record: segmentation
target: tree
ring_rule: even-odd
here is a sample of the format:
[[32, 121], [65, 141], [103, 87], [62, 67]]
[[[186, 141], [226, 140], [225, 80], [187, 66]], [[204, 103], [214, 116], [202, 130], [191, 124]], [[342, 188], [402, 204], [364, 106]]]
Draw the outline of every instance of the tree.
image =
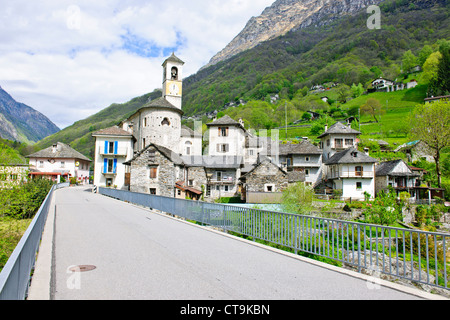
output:
[[377, 116], [379, 116], [385, 114], [385, 110], [383, 108], [381, 104], [377, 99], [373, 98], [369, 98], [363, 106], [361, 106], [361, 113], [365, 114], [370, 115], [374, 118], [377, 123], [379, 122]]
[[285, 210], [289, 212], [300, 214], [309, 214], [312, 207], [312, 203], [314, 195], [313, 189], [309, 186], [302, 182], [298, 182], [298, 183], [291, 185], [283, 191], [281, 203]]
[[374, 224], [385, 225], [387, 226], [393, 224], [397, 220], [401, 220], [402, 214], [402, 205], [397, 202], [395, 194], [391, 189], [386, 191], [382, 190], [378, 194], [374, 201], [372, 203], [368, 204], [364, 213], [365, 218], [366, 222]]
[[411, 114], [409, 119], [410, 129], [410, 137], [415, 140], [420, 140], [426, 144], [430, 150], [430, 153], [435, 159], [438, 186], [441, 187], [441, 182], [440, 160], [442, 150], [450, 145], [450, 108], [448, 100], [443, 100], [429, 104], [418, 105]]
[[444, 46], [444, 45], [440, 47], [441, 57], [437, 69], [437, 81], [436, 85], [438, 90], [440, 94], [445, 94], [443, 95], [449, 94], [450, 90], [450, 45]]
[[425, 62], [423, 66], [423, 79], [431, 84], [432, 83], [437, 79], [438, 68], [441, 57], [442, 59], [442, 54], [438, 51], [431, 54], [430, 55]]
[[417, 65], [417, 59], [415, 55], [410, 51], [412, 50], [408, 50], [408, 51], [404, 53], [402, 61], [403, 65], [403, 72], [406, 73], [407, 73], [413, 68]]
[[354, 84], [351, 86], [351, 90], [354, 98], [356, 98], [362, 95], [364, 91], [363, 85], [360, 83], [357, 85]]

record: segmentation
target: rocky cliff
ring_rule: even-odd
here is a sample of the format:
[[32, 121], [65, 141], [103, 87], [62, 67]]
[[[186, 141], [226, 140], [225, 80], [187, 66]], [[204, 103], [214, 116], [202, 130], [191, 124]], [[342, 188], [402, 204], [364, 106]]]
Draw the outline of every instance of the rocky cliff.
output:
[[22, 103], [19, 103], [12, 98], [9, 94], [0, 87], [0, 137], [10, 140], [29, 143], [37, 142], [47, 136], [59, 131], [59, 128], [45, 116], [41, 113]]
[[241, 32], [221, 51], [213, 57], [205, 67], [210, 66], [227, 59], [241, 52], [252, 48], [265, 41], [270, 40], [287, 33], [287, 32], [312, 25], [323, 25], [343, 15], [356, 13], [366, 8], [371, 5], [380, 3], [383, 0], [277, 0], [269, 7], [264, 10], [260, 16], [251, 18]]

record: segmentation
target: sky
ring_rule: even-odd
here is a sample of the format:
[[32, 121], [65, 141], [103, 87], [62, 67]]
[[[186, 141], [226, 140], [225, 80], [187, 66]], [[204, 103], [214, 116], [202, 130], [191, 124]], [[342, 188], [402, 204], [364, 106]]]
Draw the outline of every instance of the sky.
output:
[[173, 52], [185, 62], [183, 73], [185, 77], [195, 73], [230, 42], [244, 28], [250, 17], [259, 15], [276, 0], [173, 0], [169, 1], [153, 0], [74, 0], [70, 1], [62, 0], [0, 0], [0, 86], [17, 101], [24, 103], [44, 114], [61, 129], [98, 112], [114, 103], [122, 103], [162, 87], [162, 63]]

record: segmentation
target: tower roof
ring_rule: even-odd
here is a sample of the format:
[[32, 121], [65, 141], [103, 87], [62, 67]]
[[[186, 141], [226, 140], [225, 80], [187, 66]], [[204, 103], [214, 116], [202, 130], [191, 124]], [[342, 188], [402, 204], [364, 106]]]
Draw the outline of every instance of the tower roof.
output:
[[177, 58], [173, 52], [172, 55], [164, 61], [163, 66], [167, 64], [168, 61], [177, 63], [184, 65], [184, 62], [180, 59], [178, 57]]

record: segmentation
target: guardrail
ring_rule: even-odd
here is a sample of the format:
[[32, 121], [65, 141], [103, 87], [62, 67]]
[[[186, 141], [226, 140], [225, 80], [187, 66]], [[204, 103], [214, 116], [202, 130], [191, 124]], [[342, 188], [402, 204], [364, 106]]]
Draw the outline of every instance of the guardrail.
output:
[[397, 228], [324, 218], [276, 212], [225, 205], [170, 198], [107, 188], [99, 188], [99, 193], [113, 198], [151, 208], [190, 220], [217, 227], [227, 231], [250, 237], [254, 240], [260, 240], [292, 249], [296, 253], [303, 252], [337, 261], [360, 272], [376, 275], [386, 274], [395, 277], [440, 288], [449, 289], [448, 279], [450, 272], [449, 234]]
[[37, 253], [47, 217], [49, 211], [51, 199], [53, 192], [57, 189], [70, 186], [68, 182], [53, 186], [24, 234], [2, 270], [0, 274], [0, 300], [24, 300], [26, 297], [31, 277], [30, 275], [35, 263]]

